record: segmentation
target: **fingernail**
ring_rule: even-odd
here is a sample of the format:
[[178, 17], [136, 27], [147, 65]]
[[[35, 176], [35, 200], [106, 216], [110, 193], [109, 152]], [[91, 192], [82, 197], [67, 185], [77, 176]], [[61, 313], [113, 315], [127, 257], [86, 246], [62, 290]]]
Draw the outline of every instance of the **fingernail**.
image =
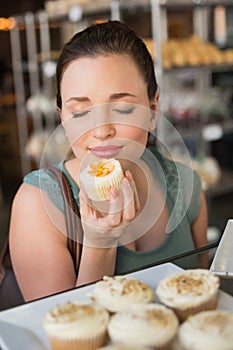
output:
[[128, 169], [125, 173], [126, 176], [129, 181], [132, 181], [133, 178], [131, 173]]

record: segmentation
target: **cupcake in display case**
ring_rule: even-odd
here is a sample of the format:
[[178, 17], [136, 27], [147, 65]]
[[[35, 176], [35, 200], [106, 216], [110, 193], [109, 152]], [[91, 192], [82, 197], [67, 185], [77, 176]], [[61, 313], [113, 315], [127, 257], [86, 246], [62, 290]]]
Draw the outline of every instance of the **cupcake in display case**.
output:
[[207, 269], [189, 269], [187, 270], [177, 272], [161, 280], [156, 290], [156, 295], [161, 303], [173, 310], [181, 321], [183, 321], [189, 316], [197, 313], [201, 311], [215, 309], [217, 304], [217, 299], [220, 283], [220, 278]]
[[149, 304], [133, 304], [131, 307], [124, 311], [116, 313], [111, 316], [108, 326], [108, 332], [111, 342], [118, 345], [125, 345], [133, 347], [141, 346], [153, 348], [155, 350], [165, 350], [169, 349], [177, 332], [179, 324], [178, 319], [173, 311], [162, 305], [155, 303], [151, 303]]
[[177, 345], [180, 350], [185, 350], [189, 349], [196, 350], [204, 350], [208, 349], [215, 350], [233, 350], [233, 312], [220, 310], [212, 310], [208, 311], [201, 312], [193, 316], [191, 316], [180, 326], [177, 337]]
[[93, 292], [88, 294], [89, 298], [94, 302], [104, 307], [112, 313], [125, 310], [133, 303], [140, 303], [145, 304], [153, 302], [155, 299], [155, 291], [147, 284], [137, 279], [125, 276], [118, 276], [120, 275], [111, 277], [106, 276], [100, 281], [96, 282], [94, 287]]
[[107, 326], [109, 319], [109, 314], [106, 309], [88, 302], [66, 302], [66, 303], [58, 305], [47, 312], [43, 324], [52, 348], [54, 350], [72, 350], [76, 349], [83, 350], [93, 350], [105, 345], [107, 341]]

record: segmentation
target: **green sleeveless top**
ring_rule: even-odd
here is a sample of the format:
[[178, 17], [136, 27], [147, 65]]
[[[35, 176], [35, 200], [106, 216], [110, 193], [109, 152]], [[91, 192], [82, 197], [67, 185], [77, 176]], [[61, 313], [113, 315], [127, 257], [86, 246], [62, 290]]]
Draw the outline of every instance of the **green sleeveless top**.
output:
[[[153, 175], [161, 182], [161, 187], [166, 195], [166, 202], [170, 215], [170, 230], [164, 242], [159, 246], [148, 251], [133, 251], [123, 246], [118, 246], [116, 262], [115, 274], [121, 274], [147, 265], [152, 264], [167, 258], [171, 258], [175, 256], [195, 249], [190, 228], [191, 225], [197, 217], [200, 209], [200, 202], [201, 182], [197, 173], [187, 166], [181, 163], [173, 161], [164, 157], [155, 147], [147, 149], [142, 158], [149, 166]], [[24, 177], [23, 182], [37, 187], [46, 192], [51, 201], [58, 209], [64, 213], [64, 205], [59, 185], [52, 177], [50, 173], [45, 169], [40, 169], [31, 172]], [[78, 206], [80, 206], [79, 199], [79, 189], [64, 166], [64, 162], [62, 161], [54, 165], [64, 172], [70, 182], [73, 194]], [[192, 267], [192, 262], [188, 262], [188, 260], [184, 258], [184, 268]], [[179, 266], [182, 266], [182, 262], [180, 262]]]

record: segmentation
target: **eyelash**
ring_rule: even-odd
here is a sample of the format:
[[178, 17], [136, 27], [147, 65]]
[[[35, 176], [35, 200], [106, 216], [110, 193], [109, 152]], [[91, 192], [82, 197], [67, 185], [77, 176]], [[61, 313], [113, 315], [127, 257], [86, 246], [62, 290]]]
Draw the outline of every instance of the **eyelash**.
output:
[[114, 111], [119, 113], [122, 114], [127, 114], [125, 115], [130, 114], [134, 111], [135, 107], [131, 107], [133, 108], [123, 109], [125, 110], [118, 109], [114, 109]]
[[72, 117], [75, 118], [83, 117], [89, 113], [91, 111], [88, 110], [84, 110], [86, 111], [78, 112], [74, 113]]
[[[123, 109], [124, 110], [118, 109], [114, 109], [113, 111], [118, 113], [127, 115], [132, 113], [135, 109], [135, 107], [131, 107], [133, 108]], [[73, 114], [73, 118], [78, 118], [83, 117], [89, 113], [90, 111], [88, 110], [84, 110], [86, 111], [78, 112], [77, 112]]]

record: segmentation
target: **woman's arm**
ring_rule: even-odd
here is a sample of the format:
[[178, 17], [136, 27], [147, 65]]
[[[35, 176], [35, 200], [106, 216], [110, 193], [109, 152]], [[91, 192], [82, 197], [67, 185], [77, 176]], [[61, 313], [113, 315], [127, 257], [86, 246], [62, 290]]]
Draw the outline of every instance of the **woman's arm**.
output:
[[[105, 275], [114, 275], [117, 248], [118, 242], [122, 235], [127, 232], [129, 224], [135, 217], [140, 205], [135, 184], [131, 173], [127, 170], [126, 176], [123, 180], [121, 189], [119, 192], [115, 189], [110, 189], [110, 199], [108, 203], [108, 210], [104, 214], [96, 208], [87, 196], [84, 190], [80, 190], [79, 199], [80, 197], [80, 213], [84, 232], [82, 258], [81, 259], [79, 272], [77, 281], [77, 285], [83, 284], [100, 279]], [[91, 260], [95, 268], [90, 269], [86, 262]]]
[[16, 276], [25, 299], [27, 301], [35, 299], [61, 291], [73, 288], [76, 284], [78, 285], [99, 279], [105, 274], [113, 274], [115, 265], [116, 248], [110, 249], [99, 249], [88, 247], [84, 247], [80, 264], [79, 277], [77, 281], [72, 259], [71, 255], [67, 247], [67, 238], [58, 227], [56, 220], [59, 221], [62, 215], [60, 211], [53, 206], [53, 219], [50, 211], [48, 199], [45, 206], [45, 198], [42, 198], [42, 191], [35, 187], [27, 184], [23, 184], [18, 191], [13, 202], [10, 226], [10, 248], [12, 261]]
[[[208, 217], [206, 202], [205, 196], [203, 190], [200, 195], [200, 208], [199, 213], [197, 218], [192, 225], [191, 230], [192, 230], [192, 234], [195, 246], [195, 248], [200, 248], [206, 246], [208, 243], [207, 239]], [[199, 254], [198, 258], [199, 262], [199, 268], [209, 268], [209, 264], [210, 262], [208, 254], [208, 252], [204, 252], [200, 254]]]
[[[26, 184], [22, 184], [14, 199], [12, 209], [10, 225], [10, 251], [14, 270], [25, 300], [30, 300], [61, 291], [75, 286], [75, 273], [71, 256], [67, 248], [67, 239], [63, 233], [54, 225], [53, 221], [50, 217], [42, 199], [41, 190], [33, 186]], [[59, 218], [59, 212], [55, 207], [54, 209], [57, 213]]]
[[[92, 282], [101, 279], [105, 275], [110, 276], [114, 275], [116, 255], [117, 247], [107, 248], [96, 248], [84, 246], [82, 252], [82, 257], [80, 263], [79, 274], [76, 283], [77, 286]], [[90, 269], [89, 263], [87, 263], [91, 261], [92, 266]]]
[[195, 248], [200, 248], [207, 245], [207, 238], [208, 218], [207, 207], [204, 193], [203, 190], [200, 194], [200, 208], [199, 213], [197, 218], [193, 223], [191, 227], [192, 234], [195, 246]]

